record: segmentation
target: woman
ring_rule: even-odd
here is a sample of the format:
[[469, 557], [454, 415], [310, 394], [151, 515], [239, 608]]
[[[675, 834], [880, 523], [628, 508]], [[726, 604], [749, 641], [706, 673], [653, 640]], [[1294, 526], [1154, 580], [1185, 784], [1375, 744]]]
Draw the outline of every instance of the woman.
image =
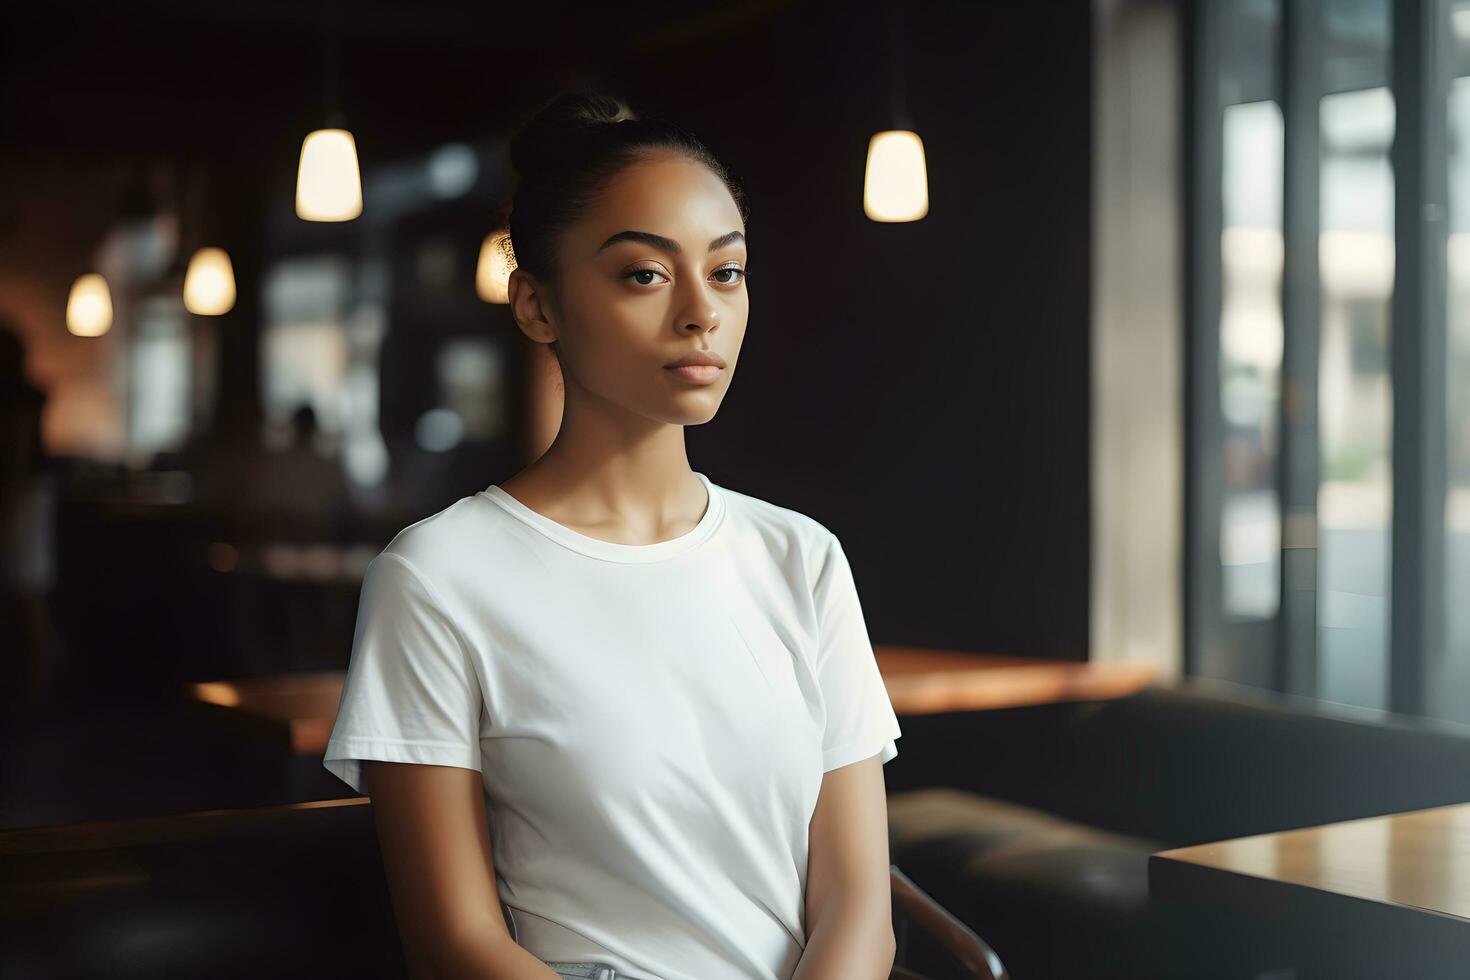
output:
[[364, 581], [352, 657], [324, 765], [371, 799], [405, 948], [416, 977], [673, 980], [887, 978], [893, 961], [883, 763], [894, 757], [900, 730], [873, 657], [851, 571], [838, 540], [815, 519], [715, 484], [688, 464], [683, 427], [712, 419], [731, 381], [747, 321], [745, 210], [739, 187], [697, 138], [670, 122], [641, 118], [607, 96], [565, 94], [543, 107], [510, 145], [520, 180], [512, 208], [510, 306], [522, 333], [556, 352], [565, 382], [564, 421], [549, 451], [519, 473], [402, 530], [371, 564]]

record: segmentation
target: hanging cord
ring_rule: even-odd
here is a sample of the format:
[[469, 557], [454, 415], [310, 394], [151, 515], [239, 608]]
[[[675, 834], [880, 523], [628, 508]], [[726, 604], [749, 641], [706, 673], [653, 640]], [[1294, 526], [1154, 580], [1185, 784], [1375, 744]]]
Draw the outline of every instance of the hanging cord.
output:
[[324, 41], [323, 60], [323, 98], [325, 123], [328, 128], [345, 128], [345, 120], [340, 101], [341, 45], [342, 7], [341, 0], [322, 0], [321, 6]]
[[903, 10], [903, 0], [888, 0], [887, 5], [890, 14], [891, 28], [889, 32], [890, 42], [890, 114], [892, 128], [912, 130], [916, 129], [907, 108], [905, 68], [905, 28]]

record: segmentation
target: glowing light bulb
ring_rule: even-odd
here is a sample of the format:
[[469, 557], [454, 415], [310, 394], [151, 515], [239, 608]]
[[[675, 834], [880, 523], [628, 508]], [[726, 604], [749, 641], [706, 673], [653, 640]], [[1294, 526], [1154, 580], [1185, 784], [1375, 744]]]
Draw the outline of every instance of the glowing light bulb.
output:
[[223, 249], [215, 247], [204, 247], [195, 252], [188, 265], [183, 288], [183, 300], [187, 309], [197, 315], [221, 315], [233, 308], [236, 298], [236, 287], [231, 263], [228, 255]]
[[875, 133], [870, 140], [866, 164], [864, 190], [864, 211], [871, 220], [884, 222], [906, 222], [920, 219], [928, 213], [927, 174], [922, 140], [916, 133], [906, 130], [891, 130]]
[[110, 329], [113, 317], [113, 308], [109, 288], [105, 277], [97, 273], [88, 273], [78, 277], [71, 288], [66, 309], [66, 322], [69, 331], [76, 336], [91, 337], [103, 335]]
[[506, 230], [492, 232], [482, 243], [476, 270], [476, 290], [479, 297], [487, 303], [503, 304], [508, 303], [508, 281], [513, 265], [504, 250], [507, 246], [509, 236]]
[[296, 213], [301, 219], [315, 221], [345, 221], [358, 217], [362, 211], [361, 181], [355, 142], [351, 133], [344, 129], [320, 129], [307, 135], [302, 146], [296, 191]]

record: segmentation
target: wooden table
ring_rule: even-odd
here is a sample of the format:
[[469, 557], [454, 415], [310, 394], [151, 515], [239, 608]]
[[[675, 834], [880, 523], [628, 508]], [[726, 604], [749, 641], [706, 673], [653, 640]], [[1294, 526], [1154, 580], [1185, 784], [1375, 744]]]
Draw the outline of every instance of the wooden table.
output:
[[[1151, 665], [1057, 661], [912, 647], [878, 646], [874, 652], [897, 715], [1003, 708], [1075, 700], [1123, 697], [1147, 685], [1155, 675]], [[280, 742], [298, 756], [324, 753], [339, 705], [345, 670], [327, 670], [242, 680], [224, 680], [189, 685], [189, 695], [197, 701], [229, 709], [233, 720]]]
[[1149, 663], [1064, 661], [916, 647], [881, 645], [875, 647], [876, 658], [895, 711], [899, 716], [1018, 707], [1067, 701], [1112, 699], [1127, 696], [1151, 684], [1157, 672]]
[[323, 754], [338, 711], [346, 670], [332, 670], [294, 673], [260, 678], [196, 683], [188, 686], [188, 694], [197, 701], [226, 709], [225, 717], [244, 727], [278, 741], [295, 755]]
[[1153, 899], [1181, 909], [1193, 922], [1195, 944], [1215, 941], [1244, 953], [1253, 945], [1264, 951], [1248, 969], [1267, 962], [1297, 969], [1297, 977], [1470, 977], [1470, 803], [1350, 821], [1165, 851], [1150, 857], [1150, 891]]

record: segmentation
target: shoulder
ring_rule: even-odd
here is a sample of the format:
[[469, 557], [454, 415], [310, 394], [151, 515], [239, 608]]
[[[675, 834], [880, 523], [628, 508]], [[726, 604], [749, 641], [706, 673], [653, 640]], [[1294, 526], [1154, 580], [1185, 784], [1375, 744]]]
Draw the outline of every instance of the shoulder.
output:
[[791, 553], [801, 556], [803, 563], [810, 568], [820, 568], [834, 547], [840, 547], [834, 533], [819, 520], [801, 511], [752, 495], [722, 487], [730, 514], [736, 524], [747, 531], [756, 533], [770, 544], [779, 546]]
[[505, 532], [490, 507], [476, 493], [461, 498], [438, 512], [417, 520], [398, 531], [380, 553], [379, 557], [390, 557], [407, 566], [432, 589], [437, 589], [441, 583], [451, 583], [468, 573], [472, 574], [475, 562], [483, 564], [487, 557], [501, 550], [496, 538]]

